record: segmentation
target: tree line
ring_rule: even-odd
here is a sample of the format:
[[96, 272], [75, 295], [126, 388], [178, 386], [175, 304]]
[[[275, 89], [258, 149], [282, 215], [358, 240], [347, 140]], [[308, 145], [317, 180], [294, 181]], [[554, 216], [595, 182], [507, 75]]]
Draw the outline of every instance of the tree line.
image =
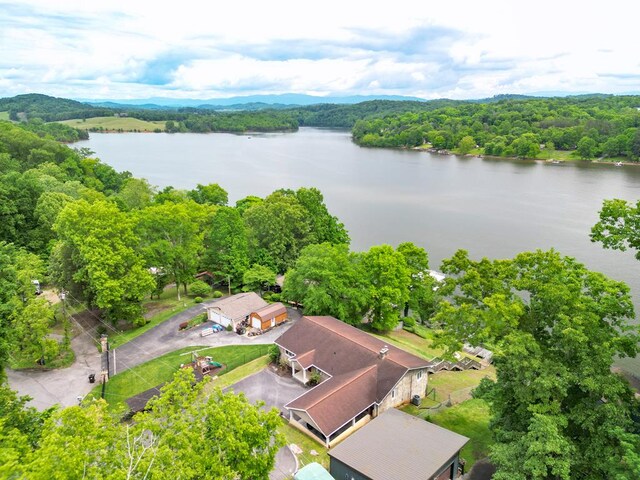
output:
[[540, 154], [542, 148], [552, 157], [555, 150], [576, 150], [578, 157], [586, 159], [600, 157], [625, 157], [636, 160], [640, 157], [640, 96], [585, 96], [579, 97], [529, 99], [510, 99], [487, 103], [475, 102], [462, 102], [429, 111], [400, 113], [373, 119], [364, 119], [356, 122], [352, 130], [354, 141], [360, 145], [376, 147], [418, 147], [427, 144], [438, 150], [450, 150], [459, 149], [460, 153], [467, 153], [478, 146], [478, 153], [499, 156], [513, 156], [535, 158]]

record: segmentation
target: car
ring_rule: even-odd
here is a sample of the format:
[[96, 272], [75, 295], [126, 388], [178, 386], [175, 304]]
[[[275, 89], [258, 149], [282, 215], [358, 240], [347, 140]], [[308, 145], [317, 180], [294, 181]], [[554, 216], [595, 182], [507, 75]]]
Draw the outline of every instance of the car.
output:
[[225, 330], [223, 329], [225, 328], [218, 324], [213, 324], [211, 328], [215, 331], [213, 332], [219, 332]]

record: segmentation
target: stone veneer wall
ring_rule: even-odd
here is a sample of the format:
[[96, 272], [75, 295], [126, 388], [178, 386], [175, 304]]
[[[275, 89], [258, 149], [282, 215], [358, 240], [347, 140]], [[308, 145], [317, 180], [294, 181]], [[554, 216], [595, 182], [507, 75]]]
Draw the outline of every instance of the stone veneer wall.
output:
[[[390, 391], [381, 403], [378, 409], [378, 415], [389, 409], [410, 402], [413, 395], [420, 395], [421, 398], [425, 395], [428, 381], [428, 375], [426, 369], [420, 370], [412, 370], [408, 371], [395, 388], [396, 392], [395, 398], [393, 398]], [[422, 371], [422, 378], [418, 380], [417, 376], [419, 371]]]

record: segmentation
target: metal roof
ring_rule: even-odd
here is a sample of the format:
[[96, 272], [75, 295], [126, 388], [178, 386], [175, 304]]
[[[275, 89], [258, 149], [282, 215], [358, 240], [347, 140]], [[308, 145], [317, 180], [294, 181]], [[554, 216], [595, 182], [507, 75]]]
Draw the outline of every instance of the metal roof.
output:
[[417, 478], [430, 478], [439, 472], [447, 463], [470, 439], [421, 419], [394, 409], [390, 409], [360, 429], [328, 452], [329, 456], [338, 460], [372, 480], [413, 480]]

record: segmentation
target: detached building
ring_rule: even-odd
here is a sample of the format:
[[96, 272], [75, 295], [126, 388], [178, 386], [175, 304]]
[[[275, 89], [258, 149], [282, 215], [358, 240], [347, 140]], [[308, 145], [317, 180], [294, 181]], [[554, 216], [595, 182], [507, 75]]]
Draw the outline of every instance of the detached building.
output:
[[208, 320], [219, 324], [225, 327], [231, 325], [234, 330], [240, 322], [247, 320], [250, 314], [268, 306], [268, 303], [257, 294], [253, 292], [247, 292], [234, 295], [204, 305], [207, 311]]
[[391, 409], [378, 417], [328, 452], [330, 459], [330, 473], [335, 479], [358, 480], [412, 480], [416, 479], [435, 480], [451, 480], [457, 478], [464, 473], [460, 466], [459, 455], [461, 449], [470, 440], [463, 436], [416, 417]]
[[251, 327], [261, 330], [265, 330], [280, 324], [286, 321], [288, 317], [286, 307], [280, 302], [268, 305], [255, 311], [250, 314], [250, 319], [249, 323]]
[[427, 385], [427, 372], [432, 363], [395, 347], [387, 345], [379, 339], [330, 316], [314, 317], [303, 317], [274, 342], [280, 347], [281, 357], [291, 366], [293, 378], [305, 384], [313, 380], [321, 383], [284, 406], [289, 412], [290, 423], [329, 447], [335, 444], [386, 410], [409, 402], [415, 396], [424, 397]]

